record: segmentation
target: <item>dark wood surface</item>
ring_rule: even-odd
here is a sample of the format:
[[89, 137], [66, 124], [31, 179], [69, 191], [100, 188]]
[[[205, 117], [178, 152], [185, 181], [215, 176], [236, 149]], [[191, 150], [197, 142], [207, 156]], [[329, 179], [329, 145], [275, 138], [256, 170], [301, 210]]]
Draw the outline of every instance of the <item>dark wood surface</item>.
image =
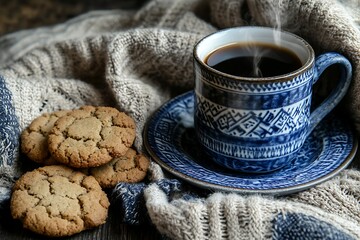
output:
[[89, 11], [94, 10], [119, 9], [139, 9], [147, 0], [50, 0], [0, 0], [0, 36], [9, 33], [25, 29], [29, 29], [43, 26], [47, 26], [63, 22], [76, 16]]
[[[115, 204], [111, 204], [109, 211], [109, 216], [106, 223], [100, 227], [84, 231], [78, 234], [76, 234], [70, 237], [56, 238], [57, 239], [82, 240], [98, 239], [101, 240], [113, 240], [150, 239], [161, 239], [162, 237], [151, 223], [139, 225], [131, 225], [122, 223], [120, 215], [120, 208]], [[8, 202], [0, 211], [0, 240], [42, 240], [49, 239], [49, 237], [41, 236], [23, 228], [20, 222], [11, 218]]]

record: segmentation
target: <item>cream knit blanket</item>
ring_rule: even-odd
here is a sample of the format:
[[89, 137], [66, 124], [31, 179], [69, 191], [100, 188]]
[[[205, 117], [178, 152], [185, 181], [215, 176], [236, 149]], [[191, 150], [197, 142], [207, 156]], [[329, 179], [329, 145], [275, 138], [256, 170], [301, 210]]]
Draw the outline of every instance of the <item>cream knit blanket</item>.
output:
[[[14, 33], [0, 38], [0, 98], [2, 102], [0, 128], [0, 199], [6, 199], [14, 179], [22, 173], [18, 150], [18, 134], [36, 117], [43, 113], [63, 109], [70, 109], [85, 105], [103, 105], [114, 106], [132, 116], [137, 124], [137, 136], [135, 146], [143, 151], [141, 132], [148, 117], [168, 99], [193, 88], [192, 50], [195, 43], [204, 36], [221, 28], [244, 25], [261, 25], [277, 27], [296, 33], [306, 39], [318, 53], [325, 51], [337, 51], [348, 57], [352, 63], [354, 71], [353, 81], [342, 105], [360, 133], [360, 2], [356, 0], [295, 0], [153, 0], [137, 11], [116, 10], [91, 12], [59, 25]], [[346, 170], [340, 177], [315, 188], [285, 199], [271, 199], [258, 196], [247, 197], [234, 194], [229, 195], [217, 193], [206, 199], [197, 199], [190, 201], [178, 200], [170, 202], [155, 184], [146, 189], [145, 194], [149, 216], [160, 231], [170, 237], [184, 239], [215, 239], [224, 238], [245, 239], [282, 238], [274, 228], [274, 222], [281, 223], [288, 219], [299, 219], [299, 213], [307, 219], [317, 219], [325, 229], [335, 229], [330, 236], [336, 236], [337, 231], [346, 236], [360, 239], [360, 173], [356, 170]], [[153, 163], [153, 174], [160, 178], [163, 172]]]

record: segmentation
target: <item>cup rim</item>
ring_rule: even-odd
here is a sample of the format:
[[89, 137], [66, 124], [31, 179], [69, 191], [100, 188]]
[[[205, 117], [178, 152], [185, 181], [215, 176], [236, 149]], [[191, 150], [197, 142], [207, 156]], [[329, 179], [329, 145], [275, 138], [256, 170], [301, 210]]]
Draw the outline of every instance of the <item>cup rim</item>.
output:
[[[274, 30], [274, 28], [259, 26], [241, 26], [239, 27], [232, 27], [219, 30], [205, 36], [198, 41], [195, 45], [193, 49], [193, 56], [196, 61], [203, 67], [207, 70], [217, 75], [223, 76], [228, 79], [233, 79], [237, 81], [253, 82], [282, 82], [290, 80], [306, 71], [314, 64], [315, 58], [315, 54], [313, 49], [309, 43], [305, 40], [299, 36], [293, 33], [282, 30], [278, 30], [284, 34], [289, 35], [297, 39], [303, 43], [304, 47], [308, 50], [309, 54], [308, 58], [302, 66], [296, 70], [285, 74], [275, 76], [265, 77], [245, 77], [233, 75], [219, 71], [207, 65], [198, 55], [198, 48], [201, 43], [208, 38], [218, 34], [225, 31], [233, 31], [237, 29], [255, 29], [255, 28], [259, 29]], [[260, 40], [255, 42], [261, 42]], [[210, 51], [208, 54], [212, 53]], [[213, 51], [217, 49], [213, 49]]]

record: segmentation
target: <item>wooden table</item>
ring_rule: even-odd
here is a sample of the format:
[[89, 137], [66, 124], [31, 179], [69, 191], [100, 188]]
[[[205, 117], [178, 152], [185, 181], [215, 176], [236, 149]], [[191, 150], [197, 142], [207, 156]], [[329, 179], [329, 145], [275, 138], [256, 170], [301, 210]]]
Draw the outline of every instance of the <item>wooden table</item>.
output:
[[[149, 239], [160, 239], [162, 238], [154, 226], [149, 223], [137, 226], [125, 224], [121, 222], [120, 211], [119, 207], [112, 203], [109, 210], [109, 217], [106, 223], [100, 227], [84, 231], [71, 237], [57, 238], [56, 239], [86, 240], [112, 240]], [[47, 237], [41, 236], [23, 228], [21, 222], [16, 220], [13, 220], [10, 214], [9, 204], [7, 203], [0, 211], [0, 240], [41, 240], [50, 239]]]

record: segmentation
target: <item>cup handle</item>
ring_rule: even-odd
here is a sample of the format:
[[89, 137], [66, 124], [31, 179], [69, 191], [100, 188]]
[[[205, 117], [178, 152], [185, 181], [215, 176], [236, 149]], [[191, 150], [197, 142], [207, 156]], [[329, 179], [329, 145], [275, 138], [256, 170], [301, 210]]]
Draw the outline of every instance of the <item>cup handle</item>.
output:
[[341, 71], [341, 75], [339, 81], [337, 85], [326, 99], [311, 113], [310, 117], [310, 121], [308, 134], [312, 132], [317, 125], [342, 99], [345, 95], [348, 89], [351, 82], [352, 74], [352, 67], [350, 61], [340, 54], [333, 52], [329, 52], [321, 55], [316, 58], [315, 63], [315, 69], [313, 84], [315, 84], [318, 80], [325, 69], [334, 64], [339, 64], [342, 66]]

